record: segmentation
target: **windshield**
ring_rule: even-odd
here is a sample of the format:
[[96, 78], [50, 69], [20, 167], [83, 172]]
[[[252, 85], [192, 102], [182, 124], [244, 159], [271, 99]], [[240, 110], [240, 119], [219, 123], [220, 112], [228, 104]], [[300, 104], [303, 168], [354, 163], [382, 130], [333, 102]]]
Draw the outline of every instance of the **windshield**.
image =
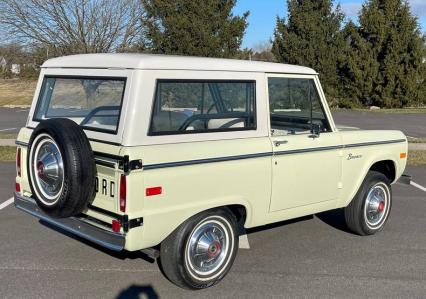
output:
[[45, 76], [35, 113], [34, 120], [38, 121], [50, 118], [67, 118], [72, 120], [87, 129], [114, 133], [118, 132], [117, 131], [125, 85], [125, 78], [73, 77], [59, 77]]

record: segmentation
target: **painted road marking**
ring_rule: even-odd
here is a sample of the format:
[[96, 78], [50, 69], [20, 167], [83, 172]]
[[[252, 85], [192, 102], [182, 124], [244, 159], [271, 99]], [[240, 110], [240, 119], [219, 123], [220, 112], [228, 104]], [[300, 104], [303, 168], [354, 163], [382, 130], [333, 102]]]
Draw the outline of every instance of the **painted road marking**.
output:
[[6, 129], [0, 129], [0, 133], [2, 131], [8, 131], [18, 129], [16, 128], [8, 128]]
[[13, 197], [0, 204], [0, 210], [4, 209], [5, 208], [14, 202], [14, 198]]
[[415, 187], [425, 192], [426, 192], [426, 187], [424, 187], [412, 181], [411, 180], [410, 184]]
[[239, 238], [239, 248], [242, 249], [250, 249], [250, 247], [247, 235], [245, 233], [244, 235], [240, 235]]

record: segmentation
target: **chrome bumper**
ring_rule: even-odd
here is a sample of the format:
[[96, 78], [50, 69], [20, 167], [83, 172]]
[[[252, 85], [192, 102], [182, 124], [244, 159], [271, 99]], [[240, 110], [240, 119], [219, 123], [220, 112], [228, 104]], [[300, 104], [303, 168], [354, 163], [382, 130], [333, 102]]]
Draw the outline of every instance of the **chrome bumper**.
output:
[[125, 243], [125, 235], [105, 230], [85, 222], [77, 217], [59, 218], [53, 218], [44, 213], [37, 205], [35, 201], [31, 198], [15, 193], [14, 198], [15, 207], [40, 219], [54, 226], [104, 247], [114, 251], [120, 251], [124, 249]]

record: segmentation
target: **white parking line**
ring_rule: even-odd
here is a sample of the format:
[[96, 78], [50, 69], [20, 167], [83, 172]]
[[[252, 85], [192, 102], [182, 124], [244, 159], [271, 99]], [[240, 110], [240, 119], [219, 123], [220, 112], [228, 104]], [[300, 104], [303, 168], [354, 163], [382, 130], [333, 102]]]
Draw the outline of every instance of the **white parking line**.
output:
[[4, 209], [5, 208], [14, 202], [14, 198], [13, 197], [0, 204], [0, 210]]
[[242, 249], [250, 249], [250, 247], [247, 235], [245, 233], [244, 235], [240, 235], [239, 238], [239, 248]]
[[415, 187], [425, 192], [426, 192], [426, 187], [424, 187], [412, 181], [411, 180], [410, 184]]
[[0, 133], [2, 131], [8, 131], [18, 129], [16, 128], [7, 128], [5, 129], [0, 129]]

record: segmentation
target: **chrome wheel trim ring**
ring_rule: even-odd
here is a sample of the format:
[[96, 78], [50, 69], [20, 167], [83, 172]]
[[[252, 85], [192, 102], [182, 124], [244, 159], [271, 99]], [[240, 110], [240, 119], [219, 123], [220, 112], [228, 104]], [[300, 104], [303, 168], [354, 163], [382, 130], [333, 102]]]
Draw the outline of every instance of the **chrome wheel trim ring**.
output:
[[389, 211], [390, 205], [390, 193], [389, 188], [385, 183], [379, 182], [370, 188], [365, 200], [364, 209], [364, 217], [366, 225], [371, 229], [376, 230], [380, 228], [384, 223], [387, 217]]
[[[234, 245], [233, 231], [231, 225], [228, 220], [220, 216], [212, 216], [205, 219], [195, 227], [189, 236], [185, 250], [185, 264], [188, 271], [191, 276], [198, 280], [204, 281], [213, 279], [219, 276], [226, 268], [230, 261], [235, 244]], [[200, 261], [204, 261], [207, 266], [201, 266]], [[221, 248], [217, 248], [218, 243], [213, 242], [219, 242]], [[206, 244], [206, 240], [210, 240], [211, 241]], [[200, 253], [204, 253], [204, 255], [196, 255]], [[215, 252], [215, 249], [221, 252]], [[209, 249], [211, 253], [209, 257]]]
[[34, 139], [33, 144], [35, 146], [34, 150], [31, 150], [30, 157], [30, 173], [33, 184], [35, 184], [34, 189], [39, 200], [47, 206], [52, 206], [57, 202], [62, 192], [64, 183], [64, 173], [63, 158], [58, 146], [51, 136], [47, 134], [40, 134]]

